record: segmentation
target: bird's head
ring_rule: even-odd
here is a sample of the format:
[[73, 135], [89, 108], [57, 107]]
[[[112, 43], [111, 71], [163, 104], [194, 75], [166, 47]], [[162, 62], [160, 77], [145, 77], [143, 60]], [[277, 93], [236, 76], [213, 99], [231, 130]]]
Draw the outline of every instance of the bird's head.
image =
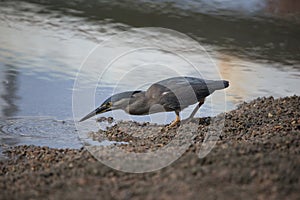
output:
[[121, 109], [125, 110], [126, 108], [130, 103], [134, 97], [135, 94], [142, 92], [143, 91], [127, 91], [129, 92], [124, 92], [115, 94], [104, 101], [100, 106], [90, 113], [84, 117], [78, 122], [80, 122], [84, 121], [96, 115], [110, 111], [115, 110]]

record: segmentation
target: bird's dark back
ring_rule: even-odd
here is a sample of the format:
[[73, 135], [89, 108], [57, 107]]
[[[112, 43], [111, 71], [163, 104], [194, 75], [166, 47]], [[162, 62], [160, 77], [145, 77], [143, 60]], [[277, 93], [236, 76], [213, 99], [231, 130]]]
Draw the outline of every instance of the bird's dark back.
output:
[[161, 87], [156, 88], [159, 93], [161, 92], [165, 92], [168, 90], [181, 93], [184, 93], [184, 89], [192, 88], [199, 98], [203, 98], [214, 92], [216, 90], [223, 89], [229, 86], [229, 82], [224, 80], [207, 80], [199, 78], [193, 77], [171, 77], [173, 78], [166, 79], [158, 82], [152, 85], [160, 85]]
[[208, 96], [216, 90], [223, 89], [229, 86], [229, 82], [222, 80], [206, 80], [198, 78], [192, 77], [175, 77], [166, 79], [153, 84], [146, 92], [146, 96], [147, 96], [156, 100], [160, 98], [160, 104], [165, 104], [172, 107], [172, 109], [179, 108], [179, 107], [183, 108], [198, 102], [202, 100]]

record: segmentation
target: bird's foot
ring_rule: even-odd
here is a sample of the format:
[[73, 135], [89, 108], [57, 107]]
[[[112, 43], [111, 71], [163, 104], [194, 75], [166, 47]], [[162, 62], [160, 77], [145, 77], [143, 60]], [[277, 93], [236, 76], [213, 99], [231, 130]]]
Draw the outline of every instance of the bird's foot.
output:
[[176, 126], [180, 125], [181, 122], [179, 118], [176, 118], [172, 123], [167, 126], [169, 128], [178, 127]]
[[176, 128], [180, 125], [180, 120], [174, 120], [171, 124], [167, 125], [164, 127], [163, 127], [161, 131], [163, 131], [161, 132], [167, 131], [171, 129]]
[[188, 117], [187, 119], [183, 120], [175, 120], [170, 124], [164, 127], [164, 129], [163, 127], [161, 131], [166, 131], [171, 129], [176, 128], [180, 125], [183, 124], [187, 124], [191, 122], [194, 118], [195, 117]]
[[176, 126], [180, 124], [180, 120], [176, 120], [174, 121], [170, 124], [167, 126], [171, 128]]

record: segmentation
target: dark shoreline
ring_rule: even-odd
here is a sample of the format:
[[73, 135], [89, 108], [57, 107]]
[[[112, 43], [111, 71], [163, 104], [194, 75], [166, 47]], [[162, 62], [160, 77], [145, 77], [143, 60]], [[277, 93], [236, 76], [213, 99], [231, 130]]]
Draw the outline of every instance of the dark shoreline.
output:
[[[99, 162], [83, 149], [78, 150], [70, 149], [52, 149], [47, 147], [25, 146], [14, 147], [7, 151], [8, 160], [0, 161], [0, 199], [93, 199], [97, 198], [104, 199], [299, 199], [300, 173], [300, 96], [294, 96], [277, 99], [270, 98], [259, 98], [239, 106], [239, 108], [225, 114], [224, 130], [212, 151], [204, 159], [199, 159], [196, 153], [199, 149], [199, 145], [203, 140], [203, 134], [212, 118], [205, 118], [199, 119], [200, 123], [198, 131], [193, 140], [194, 142], [180, 158], [165, 168], [154, 172], [137, 174], [118, 171], [110, 168]], [[160, 136], [138, 140], [133, 136], [119, 131], [118, 125], [103, 134], [112, 139], [116, 140], [129, 141], [129, 145], [122, 145], [123, 150], [143, 152], [147, 149], [155, 149], [168, 142], [173, 132], [162, 132]], [[149, 124], [128, 123], [128, 128], [136, 128], [137, 132], [151, 128]]]

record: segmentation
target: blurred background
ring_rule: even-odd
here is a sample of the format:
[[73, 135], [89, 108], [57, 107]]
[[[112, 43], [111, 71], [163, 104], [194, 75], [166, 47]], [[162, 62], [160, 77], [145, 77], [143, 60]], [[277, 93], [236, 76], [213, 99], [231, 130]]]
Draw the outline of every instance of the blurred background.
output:
[[[72, 120], [72, 96], [74, 80], [82, 63], [96, 45], [119, 33], [139, 27], [159, 27], [171, 29], [185, 34], [201, 44], [215, 61], [219, 77], [230, 81], [231, 85], [226, 91], [226, 110], [232, 110], [241, 102], [264, 96], [280, 97], [294, 95], [299, 95], [300, 61], [300, 2], [296, 0], [182, 0], [74, 0], [70, 1], [52, 0], [1, 0], [0, 5], [0, 138], [2, 147], [18, 144], [33, 144], [57, 147], [76, 147], [80, 146]], [[185, 52], [204, 65], [198, 67], [204, 78], [216, 77], [210, 69], [213, 65], [207, 56], [193, 51], [188, 41], [175, 35], [161, 35], [157, 32], [150, 40], [176, 46], [181, 46]], [[155, 79], [160, 80], [166, 77], [166, 69], [152, 66], [147, 70], [155, 68], [155, 73], [145, 74], [145, 70], [137, 70], [135, 75], [141, 78], [135, 79], [129, 75], [120, 85], [119, 90], [130, 90], [134, 87], [146, 88]], [[132, 64], [127, 60], [112, 69], [111, 75], [105, 78], [105, 84], [97, 87], [96, 98], [96, 107], [111, 94], [117, 77]], [[92, 70], [82, 72], [86, 78], [85, 87], [96, 87], [98, 75]], [[160, 64], [172, 65], [172, 69], [181, 71], [186, 75], [194, 75], [193, 71], [167, 59], [161, 59]], [[131, 38], [126, 39], [104, 49], [107, 54], [125, 45], [135, 45]], [[146, 62], [145, 57], [149, 58], [149, 52], [141, 52], [133, 58], [137, 67]], [[210, 109], [208, 103], [197, 116], [207, 116], [204, 111]], [[165, 52], [155, 52], [153, 59], [165, 56]], [[97, 70], [104, 70], [105, 66], [99, 62]], [[217, 109], [213, 114], [217, 114], [225, 110]], [[148, 33], [136, 32], [137, 36]], [[141, 85], [141, 79], [146, 84]]]

